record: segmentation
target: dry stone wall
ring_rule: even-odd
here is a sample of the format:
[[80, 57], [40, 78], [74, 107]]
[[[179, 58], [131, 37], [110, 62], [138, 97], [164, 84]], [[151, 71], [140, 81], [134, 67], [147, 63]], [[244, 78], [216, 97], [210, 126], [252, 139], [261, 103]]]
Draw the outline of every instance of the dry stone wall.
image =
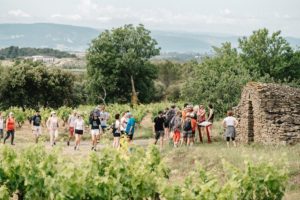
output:
[[276, 84], [267, 84], [251, 82], [244, 87], [239, 105], [234, 110], [235, 114], [239, 121], [239, 125], [237, 129], [237, 140], [247, 143], [251, 142], [272, 143], [295, 143], [300, 142], [300, 89]]

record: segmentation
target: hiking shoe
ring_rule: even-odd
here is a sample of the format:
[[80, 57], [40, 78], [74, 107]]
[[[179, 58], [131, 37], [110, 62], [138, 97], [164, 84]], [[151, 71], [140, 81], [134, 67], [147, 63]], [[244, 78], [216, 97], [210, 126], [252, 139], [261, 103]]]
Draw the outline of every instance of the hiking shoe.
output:
[[94, 150], [94, 147], [92, 147], [91, 150]]
[[70, 141], [67, 141], [67, 146], [71, 145], [70, 144]]

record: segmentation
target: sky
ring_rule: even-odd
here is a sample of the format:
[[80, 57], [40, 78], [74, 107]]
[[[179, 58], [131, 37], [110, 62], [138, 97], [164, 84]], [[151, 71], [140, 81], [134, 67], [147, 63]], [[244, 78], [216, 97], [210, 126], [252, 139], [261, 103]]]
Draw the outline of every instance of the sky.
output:
[[105, 29], [109, 29], [127, 24], [136, 24], [143, 23], [147, 29], [156, 30], [210, 33], [222, 33], [234, 35], [249, 35], [255, 30], [266, 27], [271, 31], [281, 30], [283, 35], [287, 36], [300, 37], [300, 0], [0, 0], [0, 23], [34, 23], [41, 22], [67, 24]]

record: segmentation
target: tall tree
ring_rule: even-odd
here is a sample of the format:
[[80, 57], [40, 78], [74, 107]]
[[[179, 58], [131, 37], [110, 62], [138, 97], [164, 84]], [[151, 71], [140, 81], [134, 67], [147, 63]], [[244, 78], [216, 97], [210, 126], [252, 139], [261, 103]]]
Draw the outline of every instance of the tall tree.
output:
[[241, 51], [241, 56], [242, 60], [246, 63], [245, 67], [246, 67], [252, 72], [257, 73], [261, 76], [269, 75], [276, 80], [283, 80], [290, 81], [294, 79], [299, 79], [300, 69], [299, 65], [300, 61], [292, 48], [285, 38], [282, 37], [280, 31], [275, 32], [270, 35], [268, 29], [261, 29], [257, 31], [254, 31], [252, 35], [248, 37], [244, 37], [239, 40], [239, 47]]
[[157, 41], [150, 36], [150, 31], [146, 29], [141, 25], [135, 27], [132, 25], [124, 25], [126, 26], [110, 30], [112, 31], [107, 30], [100, 34], [97, 38], [93, 40], [87, 52], [89, 85], [88, 86], [93, 101], [99, 101], [104, 88], [107, 94], [107, 100], [111, 102], [119, 101], [120, 102], [127, 102], [131, 100], [132, 86], [132, 79], [135, 86], [135, 89], [139, 95], [139, 99], [143, 102], [150, 102], [154, 89], [154, 84], [153, 80], [157, 77], [157, 68], [149, 62], [149, 59], [154, 56], [159, 54], [160, 50], [157, 46]]

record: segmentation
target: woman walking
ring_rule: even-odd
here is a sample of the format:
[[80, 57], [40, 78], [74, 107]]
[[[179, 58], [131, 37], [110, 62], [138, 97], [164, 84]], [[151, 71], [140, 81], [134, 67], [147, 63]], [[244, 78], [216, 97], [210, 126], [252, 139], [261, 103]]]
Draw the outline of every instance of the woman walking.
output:
[[50, 141], [51, 145], [52, 146], [56, 145], [56, 139], [58, 135], [58, 129], [59, 125], [58, 123], [58, 119], [56, 115], [56, 112], [52, 111], [51, 114], [46, 123], [46, 125], [48, 129], [50, 137]]
[[[90, 119], [91, 132], [92, 140], [92, 146], [91, 150], [92, 150], [96, 151], [97, 139], [97, 138], [100, 133], [100, 127], [101, 123], [99, 117], [98, 118], [97, 113], [93, 113], [93, 118]], [[74, 123], [75, 125], [75, 121], [76, 121], [75, 119]]]
[[3, 141], [4, 145], [6, 141], [10, 136], [11, 138], [11, 145], [14, 145], [14, 141], [15, 129], [15, 120], [12, 112], [10, 112], [9, 115], [8, 119], [6, 121], [6, 126], [7, 134], [5, 138], [4, 139], [4, 143]]
[[238, 122], [234, 116], [233, 118], [233, 113], [232, 111], [228, 111], [227, 113], [227, 117], [223, 120], [223, 127], [226, 128], [225, 134], [227, 145], [228, 148], [229, 146], [230, 139], [233, 143], [234, 147], [236, 147], [235, 136], [236, 138], [236, 128], [238, 124]]
[[180, 137], [182, 126], [181, 111], [178, 111], [176, 115], [177, 116], [174, 116], [170, 123], [172, 126], [172, 130], [174, 133], [173, 135], [174, 147], [178, 147], [180, 141]]
[[115, 117], [115, 122], [113, 126], [114, 126], [113, 129], [113, 133], [114, 139], [113, 144], [113, 148], [119, 148], [120, 146], [120, 138], [121, 134], [120, 127], [121, 126], [120, 119], [120, 114], [116, 114]]
[[[205, 121], [206, 119], [205, 114], [206, 116], [206, 112], [205, 109], [203, 105], [199, 105], [199, 108], [197, 114], [197, 118], [198, 124], [199, 124]], [[198, 125], [199, 138], [199, 142], [203, 143], [202, 134], [204, 132], [204, 128], [202, 126]]]
[[82, 134], [83, 136], [84, 129], [84, 125], [85, 127], [84, 121], [81, 115], [79, 114], [78, 113], [78, 118], [76, 119], [74, 124], [75, 130], [75, 145], [74, 150], [79, 150], [80, 143], [81, 139]]

